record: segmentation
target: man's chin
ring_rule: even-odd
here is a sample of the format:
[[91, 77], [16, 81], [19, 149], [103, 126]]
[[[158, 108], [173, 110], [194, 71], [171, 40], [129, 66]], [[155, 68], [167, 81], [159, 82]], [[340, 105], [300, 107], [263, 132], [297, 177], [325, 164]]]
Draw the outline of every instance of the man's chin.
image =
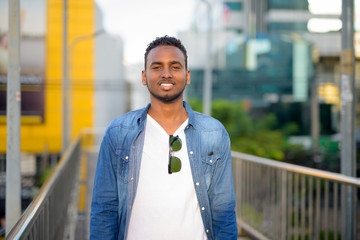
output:
[[161, 96], [153, 94], [151, 95], [161, 102], [164, 103], [168, 104], [176, 102], [181, 99], [182, 99], [182, 92], [179, 94], [178, 94], [170, 96]]

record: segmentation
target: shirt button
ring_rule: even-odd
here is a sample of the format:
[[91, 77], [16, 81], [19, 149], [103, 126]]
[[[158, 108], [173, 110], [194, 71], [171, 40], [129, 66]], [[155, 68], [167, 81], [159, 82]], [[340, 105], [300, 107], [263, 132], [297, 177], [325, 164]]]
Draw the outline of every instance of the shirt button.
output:
[[205, 210], [205, 208], [203, 207], [200, 209]]
[[190, 151], [190, 154], [193, 154], [193, 151]]
[[125, 158], [127, 161], [128, 157], [128, 156], [126, 156]]
[[207, 228], [206, 230], [207, 234], [209, 231]]
[[212, 161], [214, 160], [210, 160], [210, 163], [214, 162]]
[[196, 186], [199, 186], [199, 182], [196, 182]]
[[135, 180], [133, 179], [135, 178], [131, 177], [131, 181]]

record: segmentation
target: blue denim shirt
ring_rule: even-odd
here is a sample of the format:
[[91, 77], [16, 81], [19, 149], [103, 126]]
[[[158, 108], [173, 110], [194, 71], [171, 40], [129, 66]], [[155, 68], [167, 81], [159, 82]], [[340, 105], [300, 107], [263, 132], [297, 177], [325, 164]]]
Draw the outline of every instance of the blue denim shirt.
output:
[[[98, 159], [94, 185], [93, 196], [91, 210], [90, 239], [126, 239], [133, 205], [137, 188], [145, 133], [144, 127], [150, 103], [146, 108], [130, 112], [115, 119], [107, 128], [101, 146]], [[195, 188], [205, 231], [209, 240], [216, 239], [216, 240], [237, 239], [237, 229], [235, 209], [235, 197], [233, 183], [231, 154], [229, 137], [223, 125], [215, 119], [192, 110], [188, 103], [183, 102], [188, 114], [188, 124], [185, 129], [189, 160]]]

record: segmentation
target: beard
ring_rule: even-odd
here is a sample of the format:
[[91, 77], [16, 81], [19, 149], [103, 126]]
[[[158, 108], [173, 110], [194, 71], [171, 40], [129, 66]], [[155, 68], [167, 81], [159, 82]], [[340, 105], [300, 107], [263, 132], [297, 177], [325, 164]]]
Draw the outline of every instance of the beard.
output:
[[166, 94], [163, 96], [160, 95], [155, 93], [149, 89], [149, 87], [147, 86], [149, 91], [151, 95], [160, 101], [164, 103], [170, 103], [174, 102], [180, 98], [181, 98], [185, 89], [185, 87], [180, 91], [173, 94]]
[[[174, 102], [183, 96], [183, 93], [185, 89], [186, 85], [180, 90], [177, 92], [170, 93], [166, 93], [163, 95], [161, 95], [150, 89], [148, 84], [147, 83], [147, 87], [150, 94], [158, 100], [164, 103], [170, 103]], [[165, 81], [168, 82], [169, 80]]]

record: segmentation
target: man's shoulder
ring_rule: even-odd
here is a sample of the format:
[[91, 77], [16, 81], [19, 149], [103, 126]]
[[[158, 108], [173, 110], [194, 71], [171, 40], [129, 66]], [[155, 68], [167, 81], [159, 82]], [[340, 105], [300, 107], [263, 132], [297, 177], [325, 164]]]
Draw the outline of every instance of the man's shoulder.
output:
[[199, 127], [203, 130], [209, 130], [207, 131], [218, 130], [225, 130], [225, 129], [222, 123], [218, 120], [210, 116], [194, 111], [193, 110], [195, 122], [195, 126]]
[[112, 131], [113, 129], [120, 128], [133, 128], [138, 126], [138, 121], [141, 117], [145, 110], [145, 108], [141, 108], [143, 109], [139, 109], [132, 111], [128, 112], [116, 118], [111, 121], [107, 128], [107, 131]]

